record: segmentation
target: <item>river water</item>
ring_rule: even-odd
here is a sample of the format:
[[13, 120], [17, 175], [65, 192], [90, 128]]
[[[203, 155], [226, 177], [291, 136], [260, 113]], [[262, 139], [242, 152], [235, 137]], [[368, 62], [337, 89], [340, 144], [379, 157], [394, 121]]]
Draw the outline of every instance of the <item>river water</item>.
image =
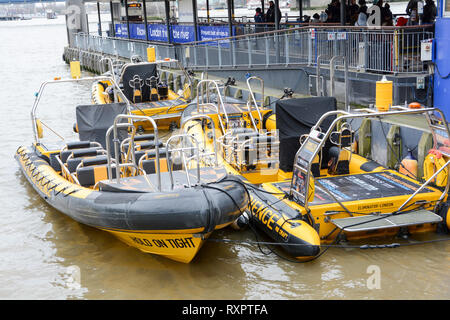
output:
[[[0, 22], [0, 72], [2, 79], [0, 87], [1, 107], [0, 128], [2, 143], [0, 150], [0, 289], [0, 299], [256, 299], [450, 299], [450, 241], [390, 249], [363, 250], [331, 248], [317, 260], [305, 264], [289, 262], [273, 254], [263, 255], [256, 245], [231, 243], [207, 242], [191, 264], [181, 264], [161, 257], [145, 254], [120, 242], [110, 234], [79, 224], [50, 207], [37, 194], [22, 175], [13, 156], [18, 146], [31, 144], [30, 109], [41, 82], [58, 77], [66, 78], [70, 77], [69, 68], [61, 59], [67, 37], [63, 16], [55, 20], [35, 19], [28, 21]], [[49, 103], [53, 107], [40, 110], [44, 115], [60, 122], [58, 128], [72, 128], [75, 104], [89, 103], [89, 85], [68, 84], [48, 91], [47, 100], [43, 99], [42, 105]], [[249, 231], [239, 232], [229, 229], [214, 233], [213, 238], [241, 240], [255, 240], [254, 235]], [[409, 242], [432, 239], [438, 236], [416, 237]], [[73, 284], [74, 274], [79, 275], [80, 287]], [[386, 239], [385, 243], [397, 242], [397, 239]], [[373, 281], [375, 275], [379, 275], [379, 282]]]

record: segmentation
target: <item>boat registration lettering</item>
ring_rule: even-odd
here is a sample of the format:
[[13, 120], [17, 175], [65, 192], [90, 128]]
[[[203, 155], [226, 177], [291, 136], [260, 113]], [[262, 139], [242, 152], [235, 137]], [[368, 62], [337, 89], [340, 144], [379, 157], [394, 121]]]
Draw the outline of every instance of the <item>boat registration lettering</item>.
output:
[[180, 248], [195, 248], [195, 244], [192, 239], [194, 238], [190, 237], [183, 238], [167, 239], [153, 239], [150, 241], [149, 239], [134, 237], [130, 237], [133, 241], [134, 242], [138, 244], [143, 246], [163, 248], [173, 248], [177, 249]]

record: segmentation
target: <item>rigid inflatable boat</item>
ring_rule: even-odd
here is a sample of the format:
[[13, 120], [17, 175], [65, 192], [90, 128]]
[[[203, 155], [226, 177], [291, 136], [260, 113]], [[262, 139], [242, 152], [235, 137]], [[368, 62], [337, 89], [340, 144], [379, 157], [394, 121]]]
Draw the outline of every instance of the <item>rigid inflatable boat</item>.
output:
[[[264, 115], [257, 105], [250, 102], [246, 111], [225, 103], [213, 105], [207, 103], [189, 107], [182, 113], [182, 128], [208, 150], [216, 150], [228, 173], [240, 178], [251, 198], [248, 213], [249, 221], [275, 241], [288, 253], [299, 260], [309, 260], [320, 255], [322, 246], [346, 240], [359, 242], [382, 237], [449, 230], [450, 224], [447, 197], [450, 182], [441, 175], [447, 174], [450, 162], [449, 143], [449, 130], [442, 111], [434, 108], [411, 109], [407, 107], [392, 107], [390, 111], [380, 112], [374, 109], [337, 110], [335, 98], [321, 97], [281, 100], [276, 105], [275, 122], [276, 130], [268, 130], [263, 121]], [[406, 168], [408, 174], [397, 172], [398, 165], [406, 152], [428, 138], [430, 143], [414, 150], [418, 153], [427, 154], [430, 149], [433, 156], [422, 157], [421, 166], [428, 169], [427, 174], [417, 173], [413, 174]], [[212, 121], [198, 120], [199, 115], [207, 115]], [[212, 141], [212, 134], [218, 139], [216, 145]], [[367, 147], [371, 136], [373, 145]]]
[[[115, 86], [114, 78], [97, 77], [88, 79], [50, 81], [42, 84], [31, 113], [34, 135], [34, 140], [30, 146], [22, 146], [18, 148], [15, 156], [23, 173], [40, 196], [50, 205], [80, 223], [109, 232], [124, 242], [145, 252], [159, 255], [188, 264], [195, 256], [204, 242], [213, 231], [228, 226], [236, 220], [248, 204], [248, 197], [242, 185], [229, 177], [224, 168], [217, 165], [214, 154], [200, 152], [195, 139], [186, 135], [171, 136], [164, 144], [158, 137], [158, 127], [151, 117], [127, 113], [129, 106], [123, 103], [96, 105], [82, 105], [76, 107], [76, 124], [79, 140], [67, 141], [59, 134], [60, 141], [50, 142], [52, 137], [44, 138], [44, 133], [57, 133], [52, 126], [37, 118], [37, 111], [40, 98], [48, 84], [79, 81], [110, 81]], [[136, 123], [145, 122], [153, 127], [152, 133], [137, 133]], [[210, 163], [209, 167], [199, 167], [202, 162]], [[192, 144], [187, 147], [186, 139]]]
[[[132, 61], [121, 66], [119, 74], [116, 76], [114, 71], [115, 69], [110, 59], [106, 59], [110, 67], [110, 72], [118, 84], [131, 108], [131, 113], [146, 116], [151, 116], [157, 122], [159, 129], [167, 129], [179, 125], [179, 117], [189, 101], [191, 93], [190, 82], [190, 77], [178, 61], [173, 59], [157, 60], [153, 62], [138, 62]], [[93, 82], [92, 89], [92, 102], [95, 104], [102, 104], [118, 102], [125, 102], [117, 93], [110, 81], [106, 80]], [[184, 73], [188, 82], [181, 91], [177, 93], [170, 89], [167, 83], [161, 80], [158, 69], [162, 66], [176, 66], [180, 72]]]

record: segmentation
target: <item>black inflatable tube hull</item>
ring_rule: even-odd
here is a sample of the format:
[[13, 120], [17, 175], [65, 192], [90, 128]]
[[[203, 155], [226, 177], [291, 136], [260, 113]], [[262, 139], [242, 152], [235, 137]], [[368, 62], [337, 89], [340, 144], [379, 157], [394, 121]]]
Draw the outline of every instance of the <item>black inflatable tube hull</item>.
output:
[[[262, 192], [251, 189], [249, 191], [251, 198], [250, 203], [251, 223], [273, 240], [278, 243], [277, 247], [281, 247], [289, 255], [301, 260], [317, 256], [320, 252], [320, 239], [316, 230], [299, 216], [297, 211], [279, 202], [274, 205], [268, 205], [275, 202], [279, 199], [273, 196], [268, 196]], [[274, 199], [268, 199], [269, 197]]]

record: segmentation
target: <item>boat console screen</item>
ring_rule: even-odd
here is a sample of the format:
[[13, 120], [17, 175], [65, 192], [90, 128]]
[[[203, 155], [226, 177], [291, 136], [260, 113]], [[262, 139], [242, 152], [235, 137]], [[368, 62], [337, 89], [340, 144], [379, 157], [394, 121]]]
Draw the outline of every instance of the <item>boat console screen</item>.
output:
[[308, 139], [305, 143], [301, 148], [300, 153], [298, 156], [297, 161], [297, 165], [306, 169], [308, 169], [308, 163], [312, 162], [313, 158], [315, 152], [318, 147], [318, 142]]

